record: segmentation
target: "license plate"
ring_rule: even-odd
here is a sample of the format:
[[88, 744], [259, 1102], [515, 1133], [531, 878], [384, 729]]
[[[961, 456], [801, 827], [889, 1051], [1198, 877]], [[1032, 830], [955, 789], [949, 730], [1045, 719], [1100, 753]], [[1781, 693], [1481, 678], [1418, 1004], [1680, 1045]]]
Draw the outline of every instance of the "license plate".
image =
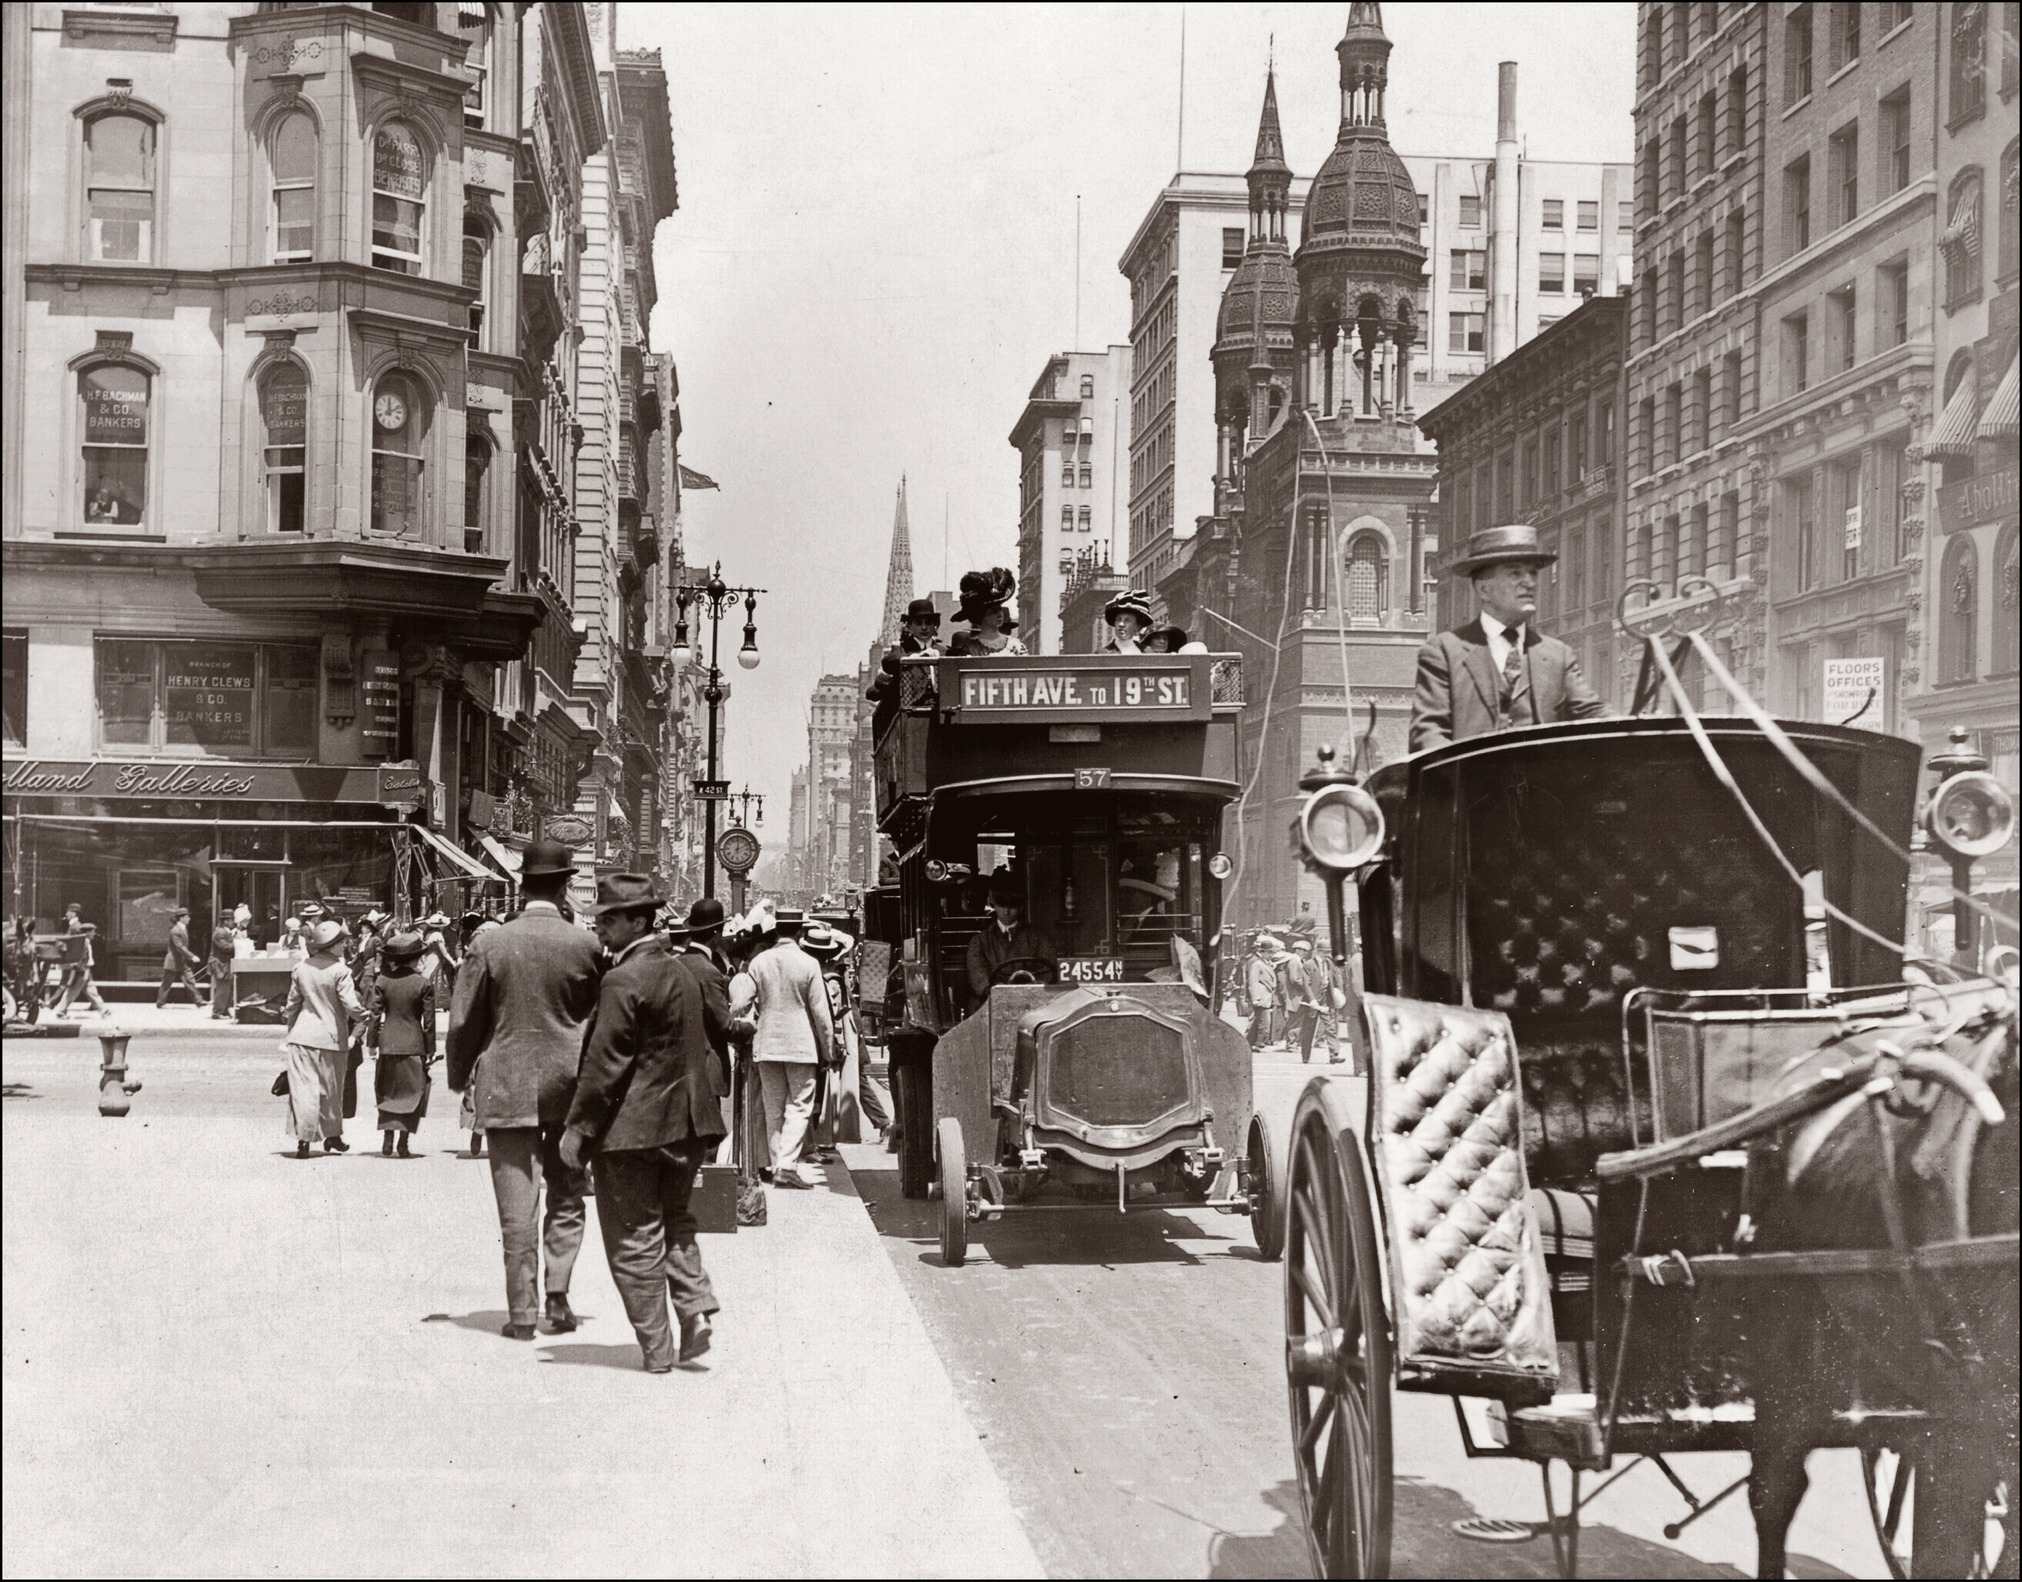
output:
[[1059, 981], [1065, 983], [1110, 983], [1123, 981], [1123, 962], [1119, 956], [1071, 956], [1061, 958], [1059, 965]]

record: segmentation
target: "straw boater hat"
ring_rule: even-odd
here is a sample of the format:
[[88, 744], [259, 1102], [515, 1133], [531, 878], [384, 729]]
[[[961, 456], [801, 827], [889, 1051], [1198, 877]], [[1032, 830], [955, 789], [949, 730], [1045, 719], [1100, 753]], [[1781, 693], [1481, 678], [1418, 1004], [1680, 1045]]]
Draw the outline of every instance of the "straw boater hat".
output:
[[1112, 622], [1120, 613], [1131, 613], [1140, 617], [1148, 628], [1155, 622], [1148, 597], [1142, 590], [1132, 589], [1116, 596], [1104, 607], [1103, 618], [1106, 623]]
[[855, 942], [849, 935], [820, 922], [813, 922], [806, 927], [800, 941], [802, 948], [810, 954], [821, 960], [839, 959], [847, 955]]
[[309, 935], [309, 942], [312, 949], [318, 951], [326, 950], [337, 943], [343, 936], [342, 926], [335, 920], [326, 918], [315, 923]]
[[1466, 577], [1498, 564], [1513, 563], [1542, 566], [1556, 562], [1557, 554], [1541, 547], [1535, 526], [1527, 524], [1511, 524], [1478, 530], [1468, 537], [1462, 556], [1449, 568], [1454, 575]]

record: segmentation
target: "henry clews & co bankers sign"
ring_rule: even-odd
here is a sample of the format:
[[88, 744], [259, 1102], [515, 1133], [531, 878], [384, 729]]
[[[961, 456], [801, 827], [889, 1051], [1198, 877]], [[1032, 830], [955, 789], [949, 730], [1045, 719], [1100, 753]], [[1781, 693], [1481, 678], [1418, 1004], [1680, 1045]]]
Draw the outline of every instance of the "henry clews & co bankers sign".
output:
[[114, 759], [60, 761], [9, 757], [0, 768], [0, 788], [8, 797], [33, 796], [198, 800], [206, 801], [412, 803], [421, 797], [420, 773], [413, 768], [300, 764], [262, 764]]

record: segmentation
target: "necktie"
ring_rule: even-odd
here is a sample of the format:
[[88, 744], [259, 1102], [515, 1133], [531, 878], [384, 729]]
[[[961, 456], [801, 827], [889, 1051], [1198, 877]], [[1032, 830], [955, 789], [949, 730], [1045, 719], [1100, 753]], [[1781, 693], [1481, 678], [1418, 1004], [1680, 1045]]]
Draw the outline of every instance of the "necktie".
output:
[[1507, 694], [1512, 697], [1516, 694], [1521, 674], [1521, 657], [1522, 635], [1520, 628], [1510, 628], [1507, 633], [1509, 648], [1502, 670]]

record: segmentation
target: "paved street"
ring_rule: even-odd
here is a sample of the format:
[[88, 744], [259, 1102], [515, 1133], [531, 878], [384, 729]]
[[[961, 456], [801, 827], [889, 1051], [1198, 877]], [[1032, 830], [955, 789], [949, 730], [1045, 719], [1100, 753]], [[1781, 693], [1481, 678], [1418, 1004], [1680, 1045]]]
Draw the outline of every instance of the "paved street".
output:
[[[136, 1037], [132, 1070], [146, 1085], [125, 1122], [95, 1115], [94, 1039], [5, 1043], [5, 1568], [11, 1573], [457, 1572], [480, 1564], [562, 1573], [1302, 1576], [1305, 1570], [1283, 1421], [1278, 1270], [1257, 1261], [1246, 1221], [1203, 1213], [1010, 1219], [982, 1231], [963, 1270], [941, 1268], [931, 1206], [900, 1200], [888, 1155], [853, 1147], [825, 1193], [772, 1196], [773, 1224], [704, 1243], [727, 1308], [707, 1369], [645, 1377], [591, 1228], [574, 1287], [585, 1329], [524, 1347], [499, 1340], [501, 1280], [486, 1168], [454, 1153], [464, 1140], [440, 1091], [412, 1163], [380, 1160], [368, 1125], [346, 1159], [286, 1160], [272, 1032]], [[1399, 1398], [1397, 1559], [1400, 1575], [1545, 1576], [1547, 1546], [1481, 1547], [1450, 1534], [1458, 1516], [1539, 1514], [1531, 1469], [1464, 1460], [1444, 1399]], [[1585, 1551], [1591, 1576], [1746, 1575], [1753, 1531], [1738, 1497], [1671, 1545], [1659, 1529], [1679, 1512], [1660, 1478], [1645, 1467], [1602, 1498]], [[1799, 1576], [1880, 1574], [1848, 1458], [1821, 1456], [1793, 1538]], [[1307, 1072], [1278, 1054], [1259, 1061], [1259, 1093], [1281, 1136]], [[1685, 1466], [1695, 1487], [1719, 1487], [1743, 1468], [1727, 1456]]]

